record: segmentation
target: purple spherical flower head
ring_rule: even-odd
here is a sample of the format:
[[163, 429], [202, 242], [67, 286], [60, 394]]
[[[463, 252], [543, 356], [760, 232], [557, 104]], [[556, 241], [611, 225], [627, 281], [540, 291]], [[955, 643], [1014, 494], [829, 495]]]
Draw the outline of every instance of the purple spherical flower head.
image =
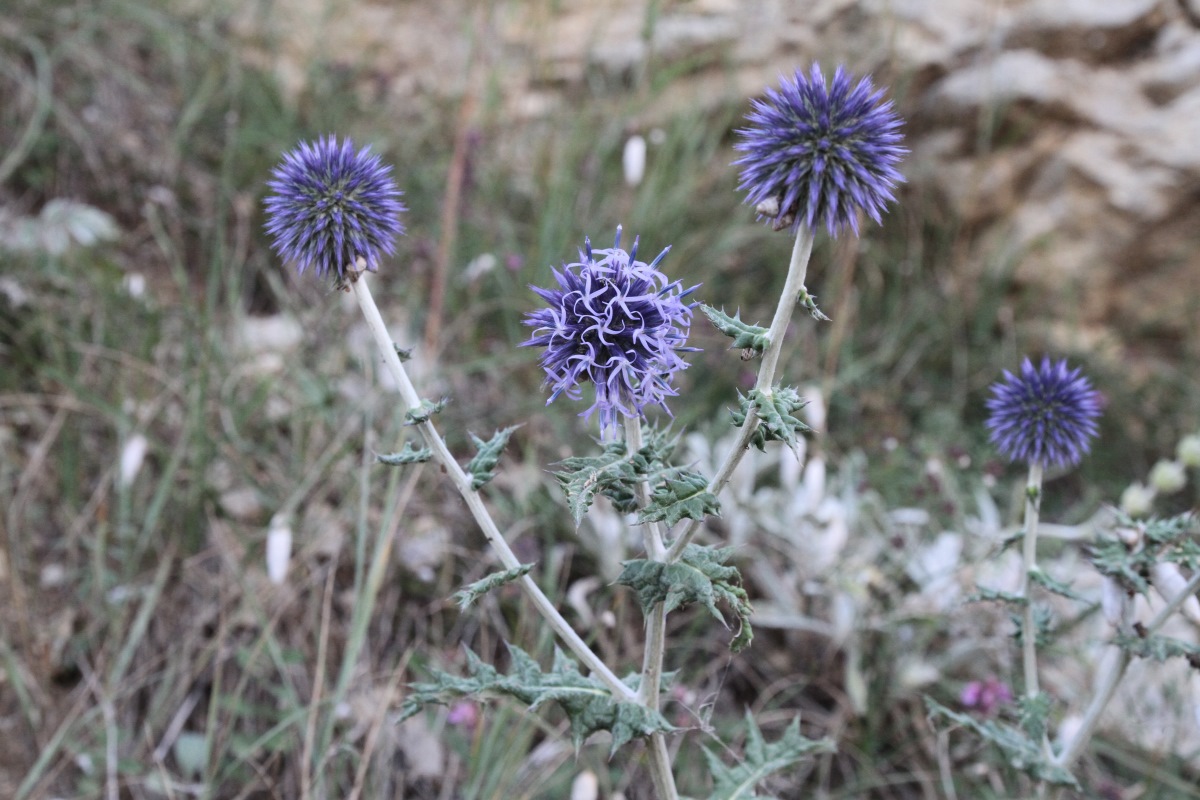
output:
[[792, 79], [782, 78], [780, 90], [766, 89], [766, 100], [752, 100], [753, 111], [746, 116], [751, 126], [737, 131], [743, 139], [734, 147], [746, 153], [732, 163], [742, 166], [740, 189], [747, 190], [746, 203], [760, 208], [760, 216], [773, 216], [776, 230], [790, 225], [794, 234], [802, 222], [814, 231], [821, 224], [834, 236], [847, 225], [858, 235], [857, 211], [861, 208], [878, 223], [886, 204], [894, 199], [892, 189], [904, 179], [895, 168], [907, 150], [902, 146], [901, 121], [892, 106], [865, 76], [855, 84], [841, 65], [828, 86], [818, 64], [814, 63], [808, 76], [798, 69]]
[[991, 386], [992, 394], [986, 405], [991, 413], [986, 424], [992, 441], [1003, 455], [1015, 462], [1035, 463], [1045, 466], [1065, 466], [1077, 464], [1089, 449], [1091, 440], [1098, 432], [1097, 420], [1101, 412], [1100, 396], [1079, 368], [1069, 370], [1065, 360], [1053, 363], [1045, 357], [1037, 369], [1027, 357], [1022, 363], [1019, 376], [1004, 370], [1004, 379]]
[[267, 185], [276, 193], [264, 200], [267, 216], [266, 230], [272, 238], [273, 249], [282, 257], [296, 264], [300, 273], [311, 266], [319, 277], [331, 271], [339, 280], [362, 259], [369, 270], [375, 271], [381, 256], [393, 254], [397, 236], [404, 232], [398, 215], [406, 209], [398, 198], [401, 194], [391, 176], [391, 169], [366, 147], [356, 152], [349, 138], [340, 143], [331, 135], [313, 142], [303, 142], [284, 156]]
[[667, 410], [664, 398], [678, 394], [672, 386], [673, 373], [688, 366], [678, 354], [698, 349], [685, 346], [694, 303], [685, 303], [683, 299], [698, 287], [682, 290], [680, 281], [670, 281], [657, 267], [670, 249], [666, 248], [649, 264], [636, 260], [637, 239], [629, 253], [620, 248], [621, 230], [619, 226], [612, 249], [593, 250], [587, 238], [578, 263], [565, 264], [562, 270], [554, 270], [558, 288], [531, 287], [550, 307], [529, 313], [523, 323], [535, 328], [532, 337], [521, 345], [546, 347], [540, 361], [552, 392], [547, 404], [561, 394], [575, 400], [581, 399], [581, 386], [587, 382], [595, 386], [595, 402], [581, 416], [598, 411], [602, 431], [617, 423], [617, 415], [640, 416], [646, 406], [658, 405]]

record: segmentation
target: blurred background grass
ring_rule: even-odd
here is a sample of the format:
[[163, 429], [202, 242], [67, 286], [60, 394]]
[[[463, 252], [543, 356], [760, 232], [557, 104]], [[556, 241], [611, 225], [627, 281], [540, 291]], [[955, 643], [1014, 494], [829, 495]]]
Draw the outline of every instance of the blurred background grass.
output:
[[[234, 14], [260, 14], [268, 48], [272, 5], [162, 4], [145, 0], [12, 0], [0, 13], [0, 205], [12, 216], [33, 216], [58, 197], [82, 201], [113, 216], [120, 237], [102, 246], [0, 252], [0, 497], [1, 501], [0, 797], [565, 797], [580, 772], [595, 773], [603, 796], [644, 797], [637, 758], [606, 759], [602, 743], [574, 758], [559, 720], [501, 705], [473, 726], [448, 723], [444, 714], [396, 731], [388, 721], [402, 685], [426, 665], [460, 665], [462, 645], [494, 655], [506, 639], [546, 656], [551, 645], [517, 595], [501, 592], [464, 616], [445, 598], [489, 570], [469, 518], [432, 468], [403, 473], [370, 467], [370, 452], [400, 448], [402, 413], [374, 385], [372, 356], [343, 297], [279, 264], [261, 235], [263, 184], [280, 154], [300, 140], [335, 131], [372, 145], [393, 165], [410, 209], [400, 255], [379, 275], [375, 289], [402, 343], [418, 344], [416, 370], [454, 401], [441, 418], [453, 450], [468, 453], [467, 436], [529, 419], [512, 444], [492, 505], [559, 596], [597, 569], [545, 476], [546, 465], [591, 440], [567, 401], [545, 408], [535, 353], [519, 349], [530, 291], [589, 237], [605, 246], [619, 222], [651, 254], [669, 244], [668, 274], [702, 286], [698, 299], [766, 321], [791, 243], [757, 224], [739, 203], [731, 144], [747, 101], [735, 97], [713, 109], [653, 114], [672, 88], [670, 67], [631, 77], [629, 91], [583, 96], [534, 123], [503, 119], [485, 87], [469, 101], [477, 113], [433, 102], [401, 119], [359, 89], [366, 77], [344, 60], [310, 62], [301, 93], [285, 98], [275, 75], [248, 62], [230, 24]], [[965, 285], [955, 276], [964, 233], [919, 185], [909, 185], [886, 221], [857, 241], [819, 239], [808, 282], [834, 323], [798, 319], [784, 371], [797, 384], [818, 387], [830, 408], [824, 452], [862, 464], [859, 491], [876, 491], [887, 508], [922, 504], [949, 525], [963, 511], [928, 486], [927, 462], [960, 464], [964, 483], [995, 475], [1003, 509], [1011, 477], [989, 454], [981, 426], [985, 388], [1030, 348], [1008, 262], [986, 265], [986, 285]], [[762, 631], [752, 658], [731, 659], [707, 620], [680, 613], [670, 660], [700, 717], [678, 720], [733, 736], [746, 705], [779, 729], [800, 708], [810, 733], [837, 735], [842, 754], [777, 784], [780, 796], [822, 786], [826, 797], [935, 797], [937, 743], [914, 696], [896, 698], [892, 656], [904, 645], [877, 630], [865, 665], [870, 701], [861, 718], [847, 717], [842, 656], [823, 639]], [[1077, 353], [1109, 402], [1094, 456], [1052, 485], [1047, 516], [1075, 522], [1116, 497], [1195, 424], [1197, 364], [1187, 363], [1139, 385]], [[716, 437], [747, 370], [719, 335], [698, 321], [675, 426]], [[624, 592], [599, 584], [588, 602], [612, 613], [587, 631], [603, 653], [633, 661], [642, 621]], [[1112, 744], [1102, 774], [1140, 781], [1145, 797], [1193, 796], [1184, 767], [1157, 761]], [[656, 118], [645, 179], [636, 190], [624, 184], [620, 158], [634, 120]], [[289, 580], [275, 586], [262, 567], [271, 518], [296, 531]], [[965, 796], [990, 797], [1014, 777], [1004, 764], [954, 776]], [[450, 267], [438, 341], [421, 349], [439, 262]], [[711, 740], [694, 732], [679, 754], [684, 792], [705, 793], [697, 743]], [[120, 457], [139, 436], [147, 442], [145, 462], [132, 480], [121, 479]], [[281, 347], [266, 341], [258, 320], [292, 320]], [[923, 624], [923, 645], [934, 649], [945, 634], [934, 619]], [[461, 175], [458, 202], [446, 207], [448, 175]]]

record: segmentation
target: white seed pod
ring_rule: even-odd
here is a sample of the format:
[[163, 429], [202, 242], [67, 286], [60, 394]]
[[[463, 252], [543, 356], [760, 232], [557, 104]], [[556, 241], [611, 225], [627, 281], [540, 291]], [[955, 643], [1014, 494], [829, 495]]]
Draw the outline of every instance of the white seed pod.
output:
[[277, 514], [272, 518], [268, 532], [266, 546], [266, 566], [268, 577], [273, 584], [280, 585], [285, 582], [289, 566], [293, 542], [293, 535], [289, 522], [286, 517]]
[[148, 442], [145, 436], [139, 433], [134, 435], [126, 442], [121, 451], [117, 481], [120, 488], [128, 487], [136, 477], [143, 464], [148, 447]]
[[640, 185], [645, 173], [647, 146], [645, 138], [636, 134], [629, 137], [624, 146], [622, 161], [625, 181], [630, 187]]

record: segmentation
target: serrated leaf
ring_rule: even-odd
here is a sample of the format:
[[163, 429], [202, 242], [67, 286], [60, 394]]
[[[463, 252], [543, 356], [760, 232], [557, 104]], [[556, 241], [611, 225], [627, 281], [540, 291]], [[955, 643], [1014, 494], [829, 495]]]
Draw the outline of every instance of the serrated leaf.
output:
[[478, 452], [466, 466], [466, 470], [472, 477], [472, 488], [477, 490], [494, 478], [494, 470], [511, 434], [521, 426], [511, 426], [496, 432], [492, 438], [485, 442], [473, 434], [469, 435]]
[[1020, 595], [986, 587], [977, 586], [977, 592], [967, 597], [965, 602], [1000, 602], [1019, 606], [1023, 606], [1028, 603], [1028, 599]]
[[752, 714], [746, 711], [747, 735], [743, 761], [732, 767], [727, 766], [707, 747], [702, 747], [710, 773], [714, 779], [714, 789], [707, 800], [740, 800], [752, 798], [769, 799], [755, 791], [758, 784], [770, 775], [793, 766], [809, 756], [819, 753], [831, 753], [836, 751], [836, 744], [830, 739], [812, 740], [801, 735], [799, 718], [793, 721], [778, 740], [767, 744]]
[[991, 719], [980, 719], [948, 709], [927, 696], [925, 702], [930, 717], [940, 717], [971, 730], [998, 749], [1013, 768], [1020, 770], [1034, 778], [1058, 785], [1079, 789], [1079, 784], [1069, 770], [1049, 760], [1043, 750], [1040, 737], [1036, 740], [1030, 737], [1020, 728]]
[[782, 441], [790, 447], [795, 447], [797, 434], [811, 430], [793, 414], [808, 404], [794, 388], [777, 386], [769, 391], [754, 389], [744, 396], [739, 392], [739, 410], [731, 412], [735, 426], [742, 427], [753, 404], [759, 423], [749, 441], [764, 452], [766, 441]]
[[1019, 725], [1032, 741], [1040, 741], [1045, 737], [1047, 730], [1047, 725], [1051, 708], [1051, 698], [1046, 692], [1040, 692], [1031, 697], [1023, 695], [1018, 700]]
[[577, 527], [598, 493], [609, 497], [621, 512], [628, 513], [636, 510], [635, 490], [638, 483], [645, 480], [653, 481], [664, 467], [665, 458], [674, 447], [675, 441], [668, 441], [665, 435], [654, 432], [647, 436], [646, 444], [637, 452], [630, 454], [624, 442], [608, 442], [599, 456], [566, 458], [558, 464], [563, 468], [554, 474], [563, 489], [573, 518]]
[[376, 454], [376, 461], [391, 466], [400, 466], [410, 464], [427, 462], [433, 458], [433, 451], [428, 448], [414, 448], [411, 442], [406, 442], [404, 448], [399, 452], [388, 454]]
[[741, 586], [741, 577], [736, 567], [725, 564], [734, 548], [717, 548], [688, 545], [677, 562], [668, 563], [646, 559], [639, 559], [626, 562], [616, 582], [636, 590], [644, 614], [648, 615], [659, 602], [667, 613], [687, 604], [699, 603], [728, 628], [725, 618], [716, 605], [724, 601], [738, 619], [738, 630], [730, 645], [732, 652], [739, 652], [751, 643], [753, 635], [749, 620], [752, 610], [746, 591]]
[[419, 407], [408, 410], [405, 416], [405, 425], [415, 425], [423, 423], [429, 420], [433, 416], [443, 410], [448, 403], [448, 399], [443, 399], [435, 403], [425, 399], [421, 399]]
[[[466, 650], [468, 674], [465, 678], [435, 670], [432, 682], [411, 684], [401, 709], [400, 721], [417, 714], [423, 706], [430, 703], [445, 705], [464, 696], [509, 697], [526, 704], [531, 712], [547, 702], [557, 702], [569, 719], [571, 733], [576, 752], [591, 734], [603, 730], [611, 731], [612, 738], [611, 754], [634, 738], [657, 732], [667, 733], [676, 729], [659, 713], [635, 702], [618, 702], [599, 679], [581, 674], [575, 662], [557, 648], [551, 669], [544, 672], [535, 659], [511, 643], [508, 647], [512, 662], [509, 674], [504, 674], [484, 662], [470, 650]], [[635, 690], [641, 676], [634, 674], [623, 681]]]
[[701, 304], [700, 309], [720, 332], [733, 339], [730, 349], [738, 349], [751, 351], [756, 355], [761, 355], [769, 344], [768, 329], [745, 323], [740, 320], [740, 312], [731, 317], [713, 307]]
[[494, 589], [517, 580], [524, 576], [533, 568], [534, 564], [530, 563], [499, 572], [493, 573], [468, 585], [454, 594], [451, 599], [459, 605], [460, 609], [465, 611], [469, 606], [481, 596]]
[[682, 471], [672, 477], [668, 477], [656, 487], [648, 504], [641, 512], [638, 519], [639, 523], [662, 522], [669, 528], [684, 518], [701, 520], [708, 516], [719, 516], [720, 504], [716, 496], [707, 490], [708, 481], [702, 474], [686, 471]]
[[1114, 643], [1134, 656], [1151, 659], [1161, 662], [1173, 657], [1185, 658], [1193, 668], [1200, 669], [1200, 646], [1172, 637], [1160, 635], [1139, 636], [1131, 635], [1119, 635], [1115, 638]]
[[1072, 589], [1069, 585], [1059, 581], [1053, 578], [1046, 573], [1039, 569], [1034, 569], [1029, 572], [1029, 578], [1032, 582], [1041, 586], [1051, 592], [1070, 599], [1082, 602], [1091, 602], [1090, 600]]

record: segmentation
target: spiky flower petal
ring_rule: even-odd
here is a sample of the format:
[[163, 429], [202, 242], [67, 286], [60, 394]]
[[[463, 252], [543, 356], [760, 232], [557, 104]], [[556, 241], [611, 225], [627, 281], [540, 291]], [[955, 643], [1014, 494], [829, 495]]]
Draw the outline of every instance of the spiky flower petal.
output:
[[546, 347], [540, 361], [552, 392], [547, 405], [562, 393], [574, 400], [581, 400], [581, 386], [590, 382], [595, 388], [595, 402], [580, 415], [587, 417], [598, 411], [602, 431], [618, 423], [618, 414], [627, 417], [640, 416], [648, 405], [666, 408], [665, 398], [678, 394], [671, 384], [675, 373], [688, 367], [679, 354], [697, 349], [685, 346], [694, 304], [683, 301], [696, 287], [683, 290], [679, 281], [670, 281], [658, 267], [670, 248], [666, 248], [649, 264], [636, 260], [638, 239], [628, 253], [620, 247], [621, 231], [619, 226], [613, 248], [594, 250], [586, 238], [579, 262], [565, 264], [561, 271], [553, 270], [558, 288], [530, 288], [550, 306], [529, 313], [523, 323], [535, 328], [532, 337], [521, 345]]
[[356, 152], [349, 137], [340, 143], [331, 135], [313, 142], [302, 142], [284, 156], [267, 185], [275, 193], [264, 200], [267, 216], [266, 230], [272, 238], [273, 249], [283, 258], [296, 264], [300, 273], [311, 266], [319, 277], [331, 272], [340, 279], [362, 259], [367, 269], [375, 271], [381, 256], [394, 253], [396, 237], [404, 232], [398, 215], [406, 209], [399, 199], [401, 195], [391, 176], [391, 169], [366, 147]]
[[992, 441], [1003, 455], [1015, 462], [1036, 463], [1046, 467], [1076, 465], [1090, 448], [1090, 441], [1098, 432], [1097, 421], [1101, 412], [1100, 396], [1079, 368], [1069, 370], [1065, 359], [1053, 364], [1045, 357], [1037, 369], [1027, 357], [1022, 363], [1019, 376], [1004, 370], [1004, 379], [991, 386], [992, 396], [987, 402], [990, 415], [986, 424]]
[[746, 116], [751, 126], [737, 131], [743, 139], [734, 147], [746, 153], [733, 163], [742, 166], [740, 189], [747, 190], [746, 203], [758, 207], [761, 216], [773, 217], [776, 230], [790, 226], [794, 234], [802, 222], [813, 230], [822, 225], [834, 236], [848, 225], [858, 235], [858, 208], [879, 223], [886, 204], [894, 199], [893, 188], [904, 180], [895, 167], [907, 151], [902, 145], [901, 122], [890, 101], [883, 101], [883, 90], [875, 90], [868, 76], [853, 84], [848, 73], [839, 65], [829, 86], [818, 64], [814, 63], [807, 76], [799, 69], [791, 79], [781, 78], [781, 89], [767, 89], [765, 100], [752, 100], [753, 111]]

